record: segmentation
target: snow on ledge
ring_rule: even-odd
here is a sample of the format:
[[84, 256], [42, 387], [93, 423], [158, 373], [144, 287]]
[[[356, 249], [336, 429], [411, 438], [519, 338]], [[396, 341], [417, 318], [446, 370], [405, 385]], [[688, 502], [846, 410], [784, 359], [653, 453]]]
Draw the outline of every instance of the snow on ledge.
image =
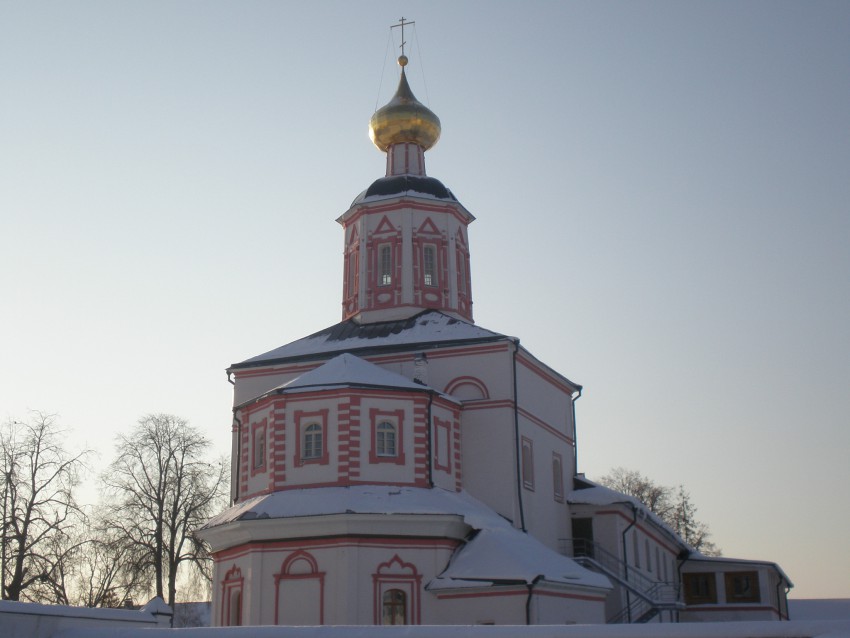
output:
[[368, 626], [321, 626], [305, 627], [277, 626], [176, 629], [72, 629], [57, 633], [54, 638], [179, 638], [184, 635], [188, 638], [846, 638], [850, 637], [850, 621], [752, 621], [748, 622], [679, 623], [630, 625], [514, 626]]

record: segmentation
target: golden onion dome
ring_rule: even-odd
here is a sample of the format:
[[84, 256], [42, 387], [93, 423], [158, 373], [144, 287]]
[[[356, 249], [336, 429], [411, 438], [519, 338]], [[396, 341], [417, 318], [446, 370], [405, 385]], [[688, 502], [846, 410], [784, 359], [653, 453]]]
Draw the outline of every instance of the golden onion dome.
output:
[[369, 130], [371, 140], [382, 151], [386, 152], [391, 145], [398, 143], [409, 142], [417, 144], [425, 150], [429, 149], [438, 141], [441, 131], [440, 120], [434, 113], [418, 101], [413, 94], [407, 81], [404, 69], [407, 63], [407, 56], [401, 55], [398, 61], [402, 69], [399, 85], [395, 95], [387, 104], [375, 112], [371, 118]]

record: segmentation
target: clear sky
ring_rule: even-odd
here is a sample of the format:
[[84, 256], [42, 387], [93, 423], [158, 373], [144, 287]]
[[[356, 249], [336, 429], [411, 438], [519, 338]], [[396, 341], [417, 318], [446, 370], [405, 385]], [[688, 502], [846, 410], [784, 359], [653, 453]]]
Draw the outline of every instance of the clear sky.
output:
[[384, 169], [384, 157], [367, 139], [368, 118], [393, 93], [398, 75], [388, 26], [403, 16], [417, 22], [408, 34], [411, 88], [443, 121], [442, 139], [427, 155], [427, 173], [443, 181], [478, 219], [470, 228], [476, 322], [492, 330], [517, 336], [533, 354], [586, 388], [578, 404], [579, 469], [596, 478], [616, 466], [638, 469], [662, 484], [685, 484], [726, 556], [776, 560], [796, 584], [791, 597], [850, 597], [850, 91], [850, 2], [361, 2], [0, 0], [0, 418], [25, 418], [29, 408], [57, 413], [76, 432], [68, 447], [91, 445], [108, 461], [114, 436], [147, 412], [174, 412], [206, 431], [222, 454], [229, 454], [231, 388], [225, 367], [338, 322], [341, 314], [342, 232], [334, 220]]

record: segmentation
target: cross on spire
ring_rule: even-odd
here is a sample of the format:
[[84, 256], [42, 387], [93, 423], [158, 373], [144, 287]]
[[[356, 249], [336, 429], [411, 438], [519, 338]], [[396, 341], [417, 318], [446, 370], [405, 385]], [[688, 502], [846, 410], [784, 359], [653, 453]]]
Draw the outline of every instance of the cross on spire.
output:
[[405, 56], [404, 48], [406, 44], [404, 37], [404, 26], [415, 25], [415, 21], [406, 21], [405, 17], [400, 17], [399, 24], [391, 25], [390, 29], [394, 28], [401, 27], [401, 55]]

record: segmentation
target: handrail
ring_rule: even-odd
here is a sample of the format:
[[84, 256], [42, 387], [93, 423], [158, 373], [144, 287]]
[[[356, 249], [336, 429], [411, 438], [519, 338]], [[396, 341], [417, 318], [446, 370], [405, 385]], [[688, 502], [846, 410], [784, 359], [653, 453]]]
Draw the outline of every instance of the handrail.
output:
[[637, 596], [634, 600], [622, 610], [606, 621], [610, 623], [619, 623], [628, 618], [637, 623], [647, 622], [662, 610], [676, 610], [684, 607], [679, 598], [679, 589], [677, 585], [666, 581], [656, 580], [629, 566], [617, 556], [595, 543], [586, 539], [562, 539], [565, 545], [571, 542], [573, 559], [583, 566], [606, 575]]

